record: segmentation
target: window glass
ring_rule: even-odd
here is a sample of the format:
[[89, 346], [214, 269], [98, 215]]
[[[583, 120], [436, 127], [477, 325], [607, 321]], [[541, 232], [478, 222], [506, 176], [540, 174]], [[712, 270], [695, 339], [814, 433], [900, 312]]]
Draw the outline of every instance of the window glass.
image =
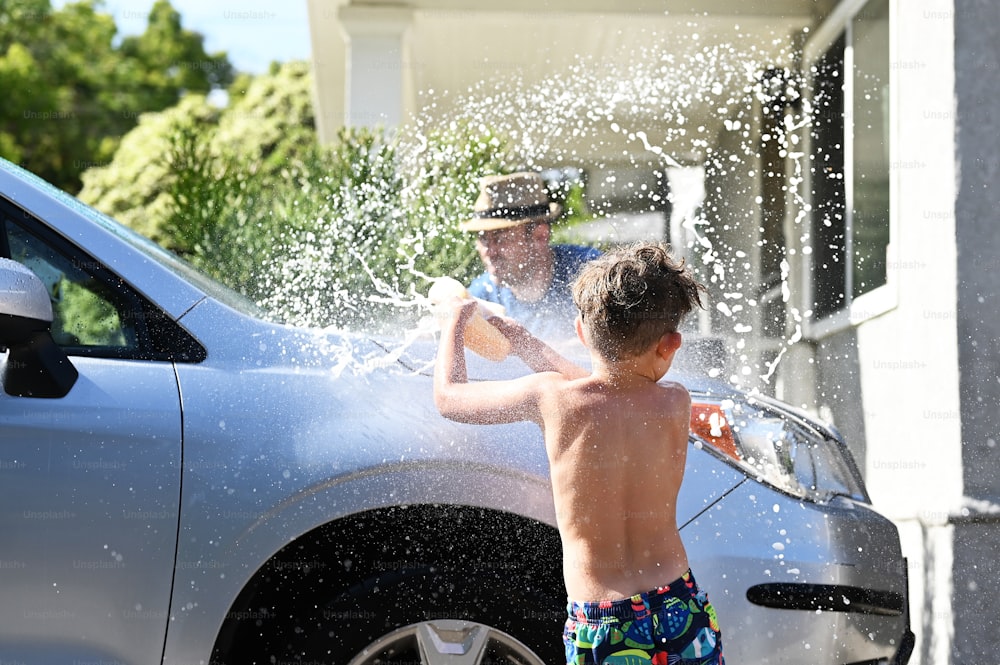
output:
[[273, 320], [273, 316], [242, 295], [204, 274], [177, 256], [140, 234], [80, 201], [74, 197], [16, 165], [9, 162], [1, 162], [0, 170], [10, 171], [18, 177], [25, 179], [44, 193], [83, 216], [90, 222], [113, 234], [127, 243], [143, 257], [164, 266], [207, 294], [229, 306], [248, 315]]
[[784, 112], [788, 102], [785, 92], [791, 85], [781, 70], [770, 70], [765, 74], [764, 83], [768, 96], [761, 110], [761, 140], [759, 151], [761, 162], [761, 226], [760, 269], [761, 295], [768, 290], [780, 287], [782, 276], [781, 264], [786, 255], [784, 236], [785, 202], [787, 184], [784, 149], [778, 138], [784, 130], [785, 119]]
[[840, 309], [846, 304], [845, 293], [847, 275], [846, 240], [846, 185], [844, 175], [844, 54], [846, 34], [840, 36], [813, 67], [813, 100], [815, 111], [811, 128], [813, 148], [812, 162], [813, 230], [813, 298], [814, 316], [822, 318]]
[[121, 297], [108, 286], [107, 282], [94, 276], [101, 268], [79, 257], [67, 257], [8, 218], [5, 222], [10, 258], [28, 267], [39, 277], [49, 293], [53, 311], [52, 336], [58, 345], [70, 348], [77, 347], [126, 350], [135, 349], [137, 337], [133, 324], [137, 318], [134, 314], [135, 309], [121, 302]]
[[889, 13], [888, 0], [873, 0], [852, 20], [853, 72], [853, 136], [852, 295], [856, 297], [886, 284], [887, 252], [889, 241], [889, 158], [888, 117], [890, 68], [888, 39], [889, 31]]
[[871, 0], [846, 24], [840, 36], [812, 66], [814, 115], [811, 131], [812, 145], [813, 247], [813, 305], [815, 318], [822, 318], [849, 307], [852, 300], [887, 283], [887, 252], [890, 240], [889, 135], [888, 131], [890, 88], [889, 0]]

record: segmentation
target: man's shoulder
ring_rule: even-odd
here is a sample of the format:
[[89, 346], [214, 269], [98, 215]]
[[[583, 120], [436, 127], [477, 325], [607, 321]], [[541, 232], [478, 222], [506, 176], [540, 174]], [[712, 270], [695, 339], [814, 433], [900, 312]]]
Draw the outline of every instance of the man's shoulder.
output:
[[466, 289], [473, 297], [496, 302], [498, 295], [498, 289], [488, 273], [484, 272], [473, 280]]
[[568, 284], [575, 276], [578, 270], [586, 263], [599, 257], [602, 253], [599, 249], [591, 247], [574, 245], [553, 245], [552, 249], [554, 258], [555, 276], [556, 281]]
[[588, 261], [601, 256], [602, 252], [598, 248], [586, 246], [565, 244], [552, 245], [552, 250], [558, 258], [569, 261], [583, 262]]

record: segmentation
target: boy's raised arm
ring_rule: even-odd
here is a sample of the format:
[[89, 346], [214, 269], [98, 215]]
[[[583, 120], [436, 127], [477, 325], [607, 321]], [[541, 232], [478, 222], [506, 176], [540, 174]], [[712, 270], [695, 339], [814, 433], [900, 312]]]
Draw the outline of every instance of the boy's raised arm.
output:
[[443, 328], [434, 370], [434, 402], [441, 414], [450, 419], [465, 423], [486, 424], [506, 423], [528, 420], [538, 421], [537, 399], [540, 374], [533, 374], [513, 380], [468, 382], [464, 345], [465, 326], [478, 305], [475, 301], [467, 301], [456, 305], [453, 315]]
[[490, 317], [489, 322], [500, 330], [511, 342], [512, 354], [518, 356], [533, 372], [541, 372], [554, 371], [569, 379], [580, 378], [587, 376], [589, 372], [566, 358], [546, 343], [532, 334], [517, 321], [503, 317], [496, 316]]
[[460, 389], [455, 389], [457, 385], [467, 384], [468, 380], [464, 349], [464, 335], [465, 327], [477, 306], [474, 301], [468, 301], [460, 306], [456, 305], [451, 318], [442, 328], [440, 341], [434, 370], [434, 391], [435, 403], [444, 415], [448, 415], [442, 407], [448, 403]]

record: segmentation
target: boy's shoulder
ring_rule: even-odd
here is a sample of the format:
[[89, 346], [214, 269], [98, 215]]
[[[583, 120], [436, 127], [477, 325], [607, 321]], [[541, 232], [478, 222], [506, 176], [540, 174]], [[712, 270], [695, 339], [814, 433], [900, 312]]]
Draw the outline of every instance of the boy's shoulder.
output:
[[647, 409], [654, 409], [664, 418], [673, 419], [677, 417], [682, 417], [686, 420], [690, 417], [691, 397], [686, 387], [675, 381], [660, 381], [652, 384], [644, 389], [641, 403], [645, 405]]
[[690, 393], [684, 385], [676, 381], [661, 380], [654, 385], [656, 390], [666, 399], [672, 400], [676, 400], [681, 403], [681, 406], [690, 405], [691, 400]]
[[659, 389], [673, 394], [677, 394], [687, 396], [690, 400], [690, 394], [687, 388], [680, 382], [672, 380], [661, 379], [654, 385]]
[[559, 372], [554, 370], [549, 370], [530, 373], [522, 376], [515, 381], [520, 381], [525, 390], [534, 390], [542, 395], [558, 393], [566, 389], [579, 379], [570, 378]]

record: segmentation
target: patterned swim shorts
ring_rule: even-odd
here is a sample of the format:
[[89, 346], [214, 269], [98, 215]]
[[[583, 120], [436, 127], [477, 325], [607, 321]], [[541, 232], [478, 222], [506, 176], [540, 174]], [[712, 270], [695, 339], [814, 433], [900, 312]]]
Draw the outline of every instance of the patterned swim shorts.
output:
[[592, 602], [569, 602], [567, 609], [569, 617], [566, 622], [563, 637], [568, 665], [598, 665], [651, 663], [655, 665], [724, 665], [721, 633], [715, 610], [704, 593], [699, 590], [692, 573], [689, 569], [684, 575], [668, 585], [624, 600]]

